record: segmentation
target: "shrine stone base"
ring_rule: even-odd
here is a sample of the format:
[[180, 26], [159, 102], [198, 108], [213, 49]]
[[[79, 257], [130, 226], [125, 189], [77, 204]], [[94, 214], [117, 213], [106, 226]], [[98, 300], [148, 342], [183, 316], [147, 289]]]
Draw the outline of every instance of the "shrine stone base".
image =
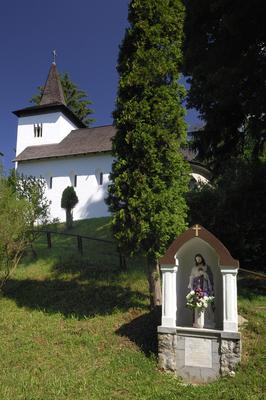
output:
[[177, 376], [182, 377], [184, 382], [191, 383], [207, 383], [215, 380], [221, 376], [229, 375], [233, 376], [237, 365], [240, 361], [241, 355], [241, 338], [239, 333], [209, 329], [187, 328], [181, 327], [169, 328], [158, 326], [158, 356], [159, 368], [176, 374]]

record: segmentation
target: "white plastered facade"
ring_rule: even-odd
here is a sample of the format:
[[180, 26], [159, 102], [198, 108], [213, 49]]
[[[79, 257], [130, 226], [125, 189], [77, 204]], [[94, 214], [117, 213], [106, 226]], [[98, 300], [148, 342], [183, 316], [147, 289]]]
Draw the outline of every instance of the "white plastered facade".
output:
[[[63, 190], [68, 186], [74, 186], [78, 197], [79, 201], [73, 212], [73, 216], [74, 220], [102, 217], [110, 215], [105, 200], [107, 193], [109, 181], [109, 175], [112, 168], [113, 158], [110, 152], [100, 152], [91, 154], [76, 156], [69, 156], [54, 158], [39, 159], [28, 161], [19, 161], [16, 166], [18, 173], [27, 176], [43, 177], [46, 181], [46, 197], [51, 202], [50, 211], [51, 220], [56, 219], [62, 222], [65, 221], [65, 212], [61, 207], [61, 198]], [[21, 154], [26, 147], [54, 144], [59, 143], [74, 130], [79, 128], [61, 112], [50, 112], [50, 113], [19, 117], [18, 121], [17, 138], [16, 155]], [[36, 137], [34, 130], [35, 125], [42, 125], [42, 133], [40, 137]], [[197, 174], [196, 180], [205, 183], [206, 179], [202, 176]]]
[[[73, 216], [74, 220], [107, 216], [109, 215], [108, 208], [105, 202], [109, 180], [109, 176], [113, 159], [110, 153], [96, 153], [86, 155], [67, 157], [50, 158], [20, 162], [16, 163], [17, 172], [26, 176], [32, 176], [45, 178], [46, 186], [45, 194], [50, 203], [50, 220], [57, 219], [62, 222], [65, 221], [65, 211], [61, 207], [61, 198], [63, 190], [68, 186], [75, 186], [75, 190], [78, 197], [79, 201], [73, 212]], [[78, 129], [62, 112], [53, 112], [53, 113], [31, 116], [21, 117], [18, 122], [16, 155], [20, 154], [26, 147], [60, 143], [72, 130]], [[34, 137], [34, 124], [42, 124], [42, 137]]]
[[[16, 155], [20, 154], [25, 148], [29, 146], [33, 146], [51, 144], [55, 144], [61, 142], [72, 130], [77, 128], [63, 113], [59, 112], [52, 112], [46, 114], [30, 116], [20, 117], [18, 120], [17, 138]], [[39, 125], [37, 124], [42, 124], [42, 137], [34, 137], [34, 125]]]
[[[43, 177], [46, 182], [46, 197], [51, 203], [50, 207], [51, 219], [58, 219], [65, 222], [65, 211], [61, 207], [61, 199], [63, 190], [68, 186], [74, 186], [75, 176], [76, 174], [76, 184], [75, 189], [79, 202], [73, 210], [73, 216], [74, 220], [101, 217], [110, 215], [104, 200], [107, 194], [107, 189], [109, 181], [109, 173], [111, 169], [112, 159], [111, 155], [98, 153], [100, 154], [82, 156], [32, 161], [20, 163], [18, 166], [18, 172], [26, 176], [32, 175], [38, 177]], [[49, 187], [52, 177], [52, 188]], [[102, 183], [100, 178], [102, 172]]]

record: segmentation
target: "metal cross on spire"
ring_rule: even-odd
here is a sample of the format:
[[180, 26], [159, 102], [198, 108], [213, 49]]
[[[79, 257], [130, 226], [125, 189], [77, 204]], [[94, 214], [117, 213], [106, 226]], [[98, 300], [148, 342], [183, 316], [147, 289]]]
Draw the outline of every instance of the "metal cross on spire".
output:
[[56, 58], [57, 54], [55, 48], [52, 52], [53, 56], [53, 64], [56, 64]]

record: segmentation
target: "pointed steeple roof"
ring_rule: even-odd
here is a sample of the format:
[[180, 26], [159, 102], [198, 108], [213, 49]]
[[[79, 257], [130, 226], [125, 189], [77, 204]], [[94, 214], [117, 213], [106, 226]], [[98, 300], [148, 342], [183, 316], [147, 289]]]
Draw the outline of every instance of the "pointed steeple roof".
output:
[[50, 68], [46, 82], [44, 88], [43, 94], [41, 99], [40, 104], [33, 106], [14, 111], [13, 112], [16, 116], [21, 117], [32, 116], [40, 114], [47, 114], [55, 112], [61, 112], [71, 121], [79, 128], [85, 128], [86, 126], [68, 107], [65, 101], [62, 87], [59, 74], [57, 70], [55, 62], [53, 62]]
[[44, 88], [43, 94], [40, 103], [40, 105], [61, 104], [62, 104], [66, 105], [64, 97], [64, 95], [61, 83], [59, 74], [57, 70], [55, 62], [53, 62], [50, 68], [46, 82]]

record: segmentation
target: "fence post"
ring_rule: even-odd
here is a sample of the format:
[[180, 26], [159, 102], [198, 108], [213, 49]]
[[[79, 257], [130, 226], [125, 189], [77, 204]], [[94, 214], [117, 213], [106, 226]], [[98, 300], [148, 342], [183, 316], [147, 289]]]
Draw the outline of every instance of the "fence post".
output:
[[81, 255], [83, 255], [83, 250], [82, 241], [82, 237], [78, 235], [77, 238], [78, 249]]
[[120, 261], [120, 266], [121, 270], [127, 270], [126, 259], [125, 257], [118, 248], [119, 255]]
[[47, 242], [48, 248], [51, 248], [52, 246], [51, 237], [51, 233], [49, 232], [47, 232]]
[[123, 268], [126, 272], [127, 269], [126, 258], [123, 254], [122, 258], [123, 260]]

